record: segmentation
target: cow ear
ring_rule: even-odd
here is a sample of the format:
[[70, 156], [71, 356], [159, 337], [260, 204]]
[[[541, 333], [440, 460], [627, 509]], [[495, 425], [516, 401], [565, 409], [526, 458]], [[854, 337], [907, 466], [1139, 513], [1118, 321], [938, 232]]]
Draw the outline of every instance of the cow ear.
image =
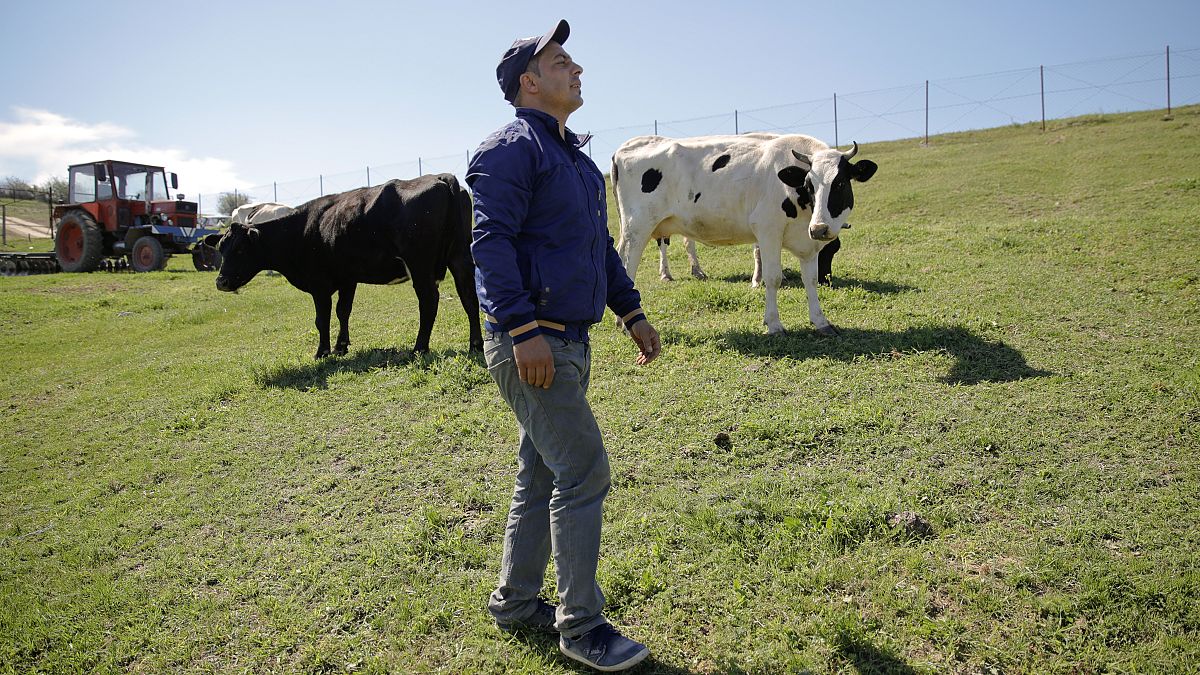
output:
[[203, 239], [203, 243], [209, 247], [216, 248], [221, 238], [221, 234], [212, 234], [207, 236]]
[[791, 152], [794, 157], [803, 164], [807, 165], [808, 168], [811, 168], [812, 164], [811, 158], [807, 155], [798, 152], [793, 149]]
[[257, 243], [260, 234], [259, 230], [255, 227], [247, 227], [247, 233], [249, 237], [252, 242]]
[[782, 182], [792, 188], [799, 188], [804, 185], [804, 181], [808, 171], [804, 168], [793, 166], [789, 166], [779, 171], [777, 175]]
[[869, 160], [862, 160], [851, 165], [854, 168], [853, 179], [860, 182], [866, 182], [874, 175], [878, 168], [877, 164]]

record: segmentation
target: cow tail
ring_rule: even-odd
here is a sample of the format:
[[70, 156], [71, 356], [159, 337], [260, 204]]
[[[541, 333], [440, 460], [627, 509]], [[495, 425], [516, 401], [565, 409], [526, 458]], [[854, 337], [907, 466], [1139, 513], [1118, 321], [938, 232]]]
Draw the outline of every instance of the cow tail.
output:
[[470, 197], [465, 189], [461, 187], [456, 177], [451, 174], [444, 174], [439, 177], [447, 186], [451, 194], [451, 203], [448, 220], [451, 225], [451, 230], [445, 242], [445, 254], [439, 262], [436, 271], [436, 277], [440, 280], [444, 280], [450, 261], [462, 255], [470, 256], [472, 207]]
[[612, 155], [610, 178], [612, 182], [612, 191], [614, 204], [618, 218], [618, 226], [619, 238], [617, 242], [617, 250], [620, 255], [622, 242], [625, 236], [624, 227], [624, 223], [620, 205], [619, 192], [617, 184], [618, 171], [617, 166], [616, 153]]

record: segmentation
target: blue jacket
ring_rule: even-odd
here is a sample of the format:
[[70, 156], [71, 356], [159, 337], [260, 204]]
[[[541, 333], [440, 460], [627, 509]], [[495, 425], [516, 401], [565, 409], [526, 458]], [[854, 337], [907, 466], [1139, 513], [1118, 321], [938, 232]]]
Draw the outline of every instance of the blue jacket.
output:
[[537, 110], [519, 107], [516, 119], [487, 138], [472, 155], [466, 179], [473, 193], [475, 225], [471, 250], [476, 264], [476, 288], [488, 330], [509, 333], [515, 344], [544, 333], [586, 342], [588, 326], [602, 320], [606, 305], [629, 326], [644, 318], [640, 308], [640, 297], [614, 248], [608, 229], [604, 179], [602, 173], [580, 147], [588, 141], [567, 130], [565, 142], [554, 117]]

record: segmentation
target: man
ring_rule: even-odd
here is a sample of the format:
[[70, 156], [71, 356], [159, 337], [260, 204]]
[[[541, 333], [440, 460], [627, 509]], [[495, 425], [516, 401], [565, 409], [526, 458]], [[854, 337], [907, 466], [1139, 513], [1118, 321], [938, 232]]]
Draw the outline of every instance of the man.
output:
[[[497, 66], [497, 78], [507, 101], [516, 107], [516, 119], [487, 138], [471, 158], [466, 181], [473, 191], [476, 223], [473, 238], [477, 291], [486, 320], [485, 357], [491, 374], [518, 421], [520, 442], [517, 480], [507, 523], [499, 584], [490, 597], [489, 608], [502, 630], [558, 631], [560, 650], [567, 656], [603, 671], [625, 670], [642, 661], [649, 653], [646, 646], [621, 635], [603, 617], [604, 596], [596, 583], [603, 501], [610, 487], [609, 463], [600, 432], [586, 399], [590, 370], [589, 326], [602, 320], [606, 306], [621, 318], [639, 350], [638, 364], [648, 364], [660, 354], [660, 338], [641, 310], [640, 297], [624, 269], [607, 229], [607, 212], [603, 174], [580, 148], [587, 142], [566, 128], [567, 117], [582, 105], [580, 68], [563, 48], [570, 31], [565, 20], [543, 36], [516, 40]], [[556, 607], [538, 598], [550, 555], [554, 556], [560, 604]]]

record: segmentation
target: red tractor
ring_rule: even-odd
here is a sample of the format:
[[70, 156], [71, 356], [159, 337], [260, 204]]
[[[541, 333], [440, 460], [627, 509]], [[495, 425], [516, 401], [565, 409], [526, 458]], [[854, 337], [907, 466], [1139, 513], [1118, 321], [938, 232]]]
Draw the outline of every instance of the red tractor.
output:
[[55, 205], [53, 215], [56, 225], [55, 251], [59, 266], [66, 272], [88, 272], [107, 266], [128, 264], [133, 270], [141, 272], [163, 269], [170, 254], [191, 252], [197, 270], [209, 270], [219, 268], [219, 253], [202, 243], [203, 237], [219, 231], [197, 227], [197, 203], [184, 201], [184, 195], [178, 194], [172, 200], [167, 188], [177, 189], [177, 174], [167, 174], [163, 168], [136, 163], [106, 160], [99, 162], [69, 166], [68, 203]]

